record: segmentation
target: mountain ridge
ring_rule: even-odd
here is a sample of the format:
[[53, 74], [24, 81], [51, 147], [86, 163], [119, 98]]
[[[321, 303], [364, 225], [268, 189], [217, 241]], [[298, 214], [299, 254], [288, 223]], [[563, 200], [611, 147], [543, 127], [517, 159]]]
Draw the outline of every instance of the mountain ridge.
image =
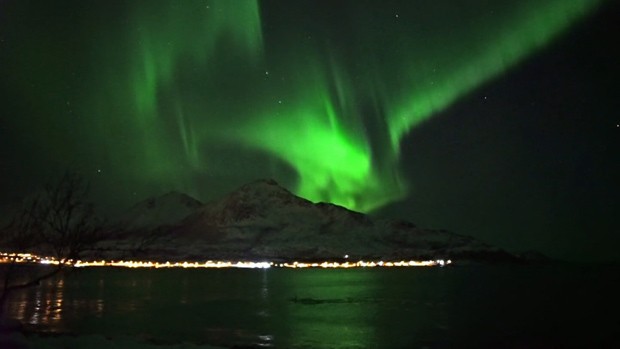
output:
[[[243, 185], [218, 199], [203, 203], [184, 194], [175, 192], [144, 200], [134, 206], [114, 226], [126, 232], [99, 245], [100, 250], [150, 259], [181, 260], [229, 259], [246, 260], [319, 260], [347, 258], [356, 259], [413, 259], [460, 258], [503, 261], [518, 260], [519, 257], [470, 237], [443, 230], [423, 229], [405, 220], [377, 219], [332, 203], [315, 203], [295, 195], [272, 179], [260, 179]], [[174, 213], [166, 216], [162, 212], [167, 210]]]

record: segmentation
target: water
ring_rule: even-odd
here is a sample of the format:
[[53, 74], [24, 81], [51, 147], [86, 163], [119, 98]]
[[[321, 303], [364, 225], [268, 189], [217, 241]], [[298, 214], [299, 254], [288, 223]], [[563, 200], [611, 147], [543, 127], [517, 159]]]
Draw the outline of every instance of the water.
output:
[[614, 343], [619, 306], [616, 297], [620, 293], [618, 268], [602, 268], [578, 266], [458, 266], [446, 268], [368, 269], [342, 270], [292, 270], [288, 269], [246, 270], [233, 269], [211, 270], [88, 269], [67, 275], [15, 295], [8, 304], [11, 314], [34, 327], [60, 333], [140, 336], [158, 343], [188, 342], [213, 345], [288, 348], [422, 348], [482, 347], [495, 348], [601, 347]]

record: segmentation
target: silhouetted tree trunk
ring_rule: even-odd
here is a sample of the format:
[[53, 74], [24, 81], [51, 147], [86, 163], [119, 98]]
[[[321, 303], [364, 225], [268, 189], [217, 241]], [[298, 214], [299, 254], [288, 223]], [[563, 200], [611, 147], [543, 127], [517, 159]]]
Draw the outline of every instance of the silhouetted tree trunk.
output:
[[35, 286], [45, 279], [52, 277], [72, 266], [81, 254], [93, 246], [100, 238], [102, 223], [95, 215], [92, 203], [87, 201], [88, 193], [88, 186], [82, 177], [74, 173], [66, 173], [55, 183], [46, 185], [43, 191], [27, 203], [2, 232], [2, 246], [14, 252], [30, 252], [53, 257], [61, 263], [26, 275], [18, 271], [17, 257], [8, 257], [8, 261], [2, 266], [2, 272], [0, 282], [0, 317], [4, 317], [6, 303], [11, 293], [17, 290]]

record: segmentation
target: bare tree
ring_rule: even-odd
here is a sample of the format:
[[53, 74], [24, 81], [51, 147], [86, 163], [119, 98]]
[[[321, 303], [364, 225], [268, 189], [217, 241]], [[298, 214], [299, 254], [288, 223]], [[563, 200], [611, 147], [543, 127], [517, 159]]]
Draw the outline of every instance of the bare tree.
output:
[[87, 200], [88, 194], [88, 185], [82, 177], [74, 173], [66, 173], [55, 183], [46, 185], [43, 191], [28, 202], [24, 207], [3, 230], [3, 246], [14, 252], [31, 252], [55, 258], [58, 263], [47, 268], [39, 268], [34, 272], [25, 273], [17, 271], [17, 256], [8, 256], [8, 262], [2, 268], [0, 291], [0, 315], [4, 315], [4, 306], [10, 294], [15, 291], [37, 285], [43, 280], [51, 277], [70, 267], [89, 249], [100, 239], [103, 224], [95, 215], [92, 203]]

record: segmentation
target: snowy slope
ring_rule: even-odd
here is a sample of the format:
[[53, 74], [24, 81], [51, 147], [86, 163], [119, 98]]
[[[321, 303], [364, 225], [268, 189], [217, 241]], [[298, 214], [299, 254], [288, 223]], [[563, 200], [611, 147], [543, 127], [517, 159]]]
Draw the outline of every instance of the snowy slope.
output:
[[175, 224], [202, 206], [201, 202], [185, 194], [172, 191], [160, 196], [144, 200], [136, 204], [118, 219], [117, 225], [129, 230], [142, 229], [151, 229], [159, 226]]
[[[142, 256], [157, 259], [190, 259], [194, 260], [217, 259], [321, 260], [326, 259], [342, 259], [347, 254], [351, 260], [368, 259], [453, 258], [463, 257], [473, 259], [509, 259], [514, 257], [503, 251], [466, 236], [458, 235], [447, 231], [422, 229], [408, 222], [388, 220], [373, 220], [368, 216], [336, 205], [325, 203], [314, 203], [296, 196], [272, 180], [260, 180], [244, 185], [218, 200], [202, 205], [197, 201], [178, 193], [169, 194], [140, 203], [130, 210], [122, 224], [129, 230], [142, 230], [134, 236], [144, 236], [144, 229], [152, 230], [157, 237], [147, 244], [143, 241], [139, 243]], [[117, 244], [129, 248], [137, 245], [125, 242]]]

